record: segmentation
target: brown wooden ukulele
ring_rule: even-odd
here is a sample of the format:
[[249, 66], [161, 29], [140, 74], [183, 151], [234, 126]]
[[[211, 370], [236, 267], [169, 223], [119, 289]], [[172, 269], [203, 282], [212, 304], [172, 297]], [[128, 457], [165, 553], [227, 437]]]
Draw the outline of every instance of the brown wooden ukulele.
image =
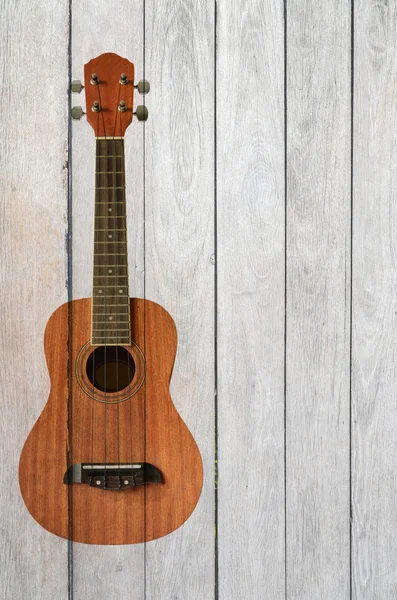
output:
[[[46, 327], [44, 343], [51, 384], [49, 400], [26, 440], [20, 459], [19, 478], [22, 495], [29, 512], [38, 523], [54, 534], [75, 541], [92, 544], [132, 544], [156, 539], [177, 529], [192, 513], [200, 496], [203, 476], [200, 452], [191, 434], [174, 407], [169, 392], [169, 384], [176, 351], [177, 336], [173, 320], [161, 306], [148, 300], [129, 298], [127, 248], [124, 151], [124, 134], [133, 117], [134, 64], [110, 52], [88, 62], [84, 69], [87, 117], [96, 134], [96, 171], [93, 297], [72, 301], [61, 306], [51, 316]], [[141, 120], [147, 117], [146, 107], [138, 107], [136, 113]], [[148, 92], [148, 83], [140, 82], [137, 87], [140, 92]]]

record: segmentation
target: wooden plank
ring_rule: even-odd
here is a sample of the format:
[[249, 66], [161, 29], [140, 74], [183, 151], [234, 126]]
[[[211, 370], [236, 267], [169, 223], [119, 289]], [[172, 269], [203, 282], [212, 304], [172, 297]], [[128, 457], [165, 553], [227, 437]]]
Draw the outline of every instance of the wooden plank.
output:
[[217, 22], [217, 94], [218, 320], [218, 378], [219, 474], [218, 508], [219, 522], [219, 598], [284, 599], [284, 261], [285, 215], [284, 192], [284, 129], [283, 2], [234, 1], [222, 0], [218, 3]]
[[212, 1], [198, 3], [191, 0], [146, 0], [146, 75], [152, 86], [148, 97], [149, 119], [146, 125], [146, 297], [159, 303], [167, 309], [175, 320], [178, 333], [178, 352], [171, 382], [171, 394], [176, 407], [198, 443], [204, 461], [204, 485], [201, 498], [193, 514], [181, 528], [169, 535], [146, 545], [147, 577], [146, 598], [156, 600], [175, 598], [212, 598], [214, 594], [214, 302], [214, 266], [212, 260], [214, 249], [214, 129], [213, 125], [214, 95], [213, 83], [214, 73], [214, 11]]
[[0, 445], [2, 481], [0, 492], [2, 541], [0, 592], [1, 598], [53, 598], [66, 599], [68, 595], [67, 545], [65, 541], [51, 535], [36, 523], [25, 508], [18, 486], [18, 463], [23, 444], [48, 399], [49, 381], [44, 355], [43, 340], [45, 325], [52, 311], [67, 298], [65, 242], [68, 162], [67, 147], [67, 96], [65, 88], [68, 64], [68, 16], [66, 3], [56, 6], [49, 1], [2, 2], [2, 35], [0, 41], [0, 56], [2, 77], [0, 122], [1, 228], [0, 276], [2, 284], [2, 300], [0, 377], [2, 384]]
[[397, 169], [396, 143], [395, 139], [397, 54], [396, 39], [397, 9], [395, 3], [364, 2], [359, 0], [355, 7], [354, 147], [353, 214], [353, 266], [352, 317], [353, 329], [352, 352], [352, 497], [353, 599], [358, 600], [395, 598], [397, 587], [396, 556], [397, 486], [396, 465], [397, 447], [396, 382], [397, 344], [396, 244], [397, 216], [395, 196]]
[[[135, 64], [136, 79], [143, 73], [143, 3], [139, 0], [120, 0], [116, 3], [103, 1], [94, 3], [72, 0], [72, 79], [83, 79], [83, 66], [91, 59], [105, 52], [114, 52], [128, 59]], [[144, 598], [144, 549], [142, 545], [104, 547], [73, 544], [74, 599], [135, 598]], [[91, 297], [94, 218], [95, 137], [92, 128], [83, 120], [73, 123], [72, 141], [73, 209], [72, 227], [73, 243], [73, 298]], [[127, 218], [130, 290], [131, 296], [143, 296], [143, 135], [142, 126], [134, 122], [127, 130], [125, 138]], [[73, 95], [73, 104], [84, 106], [84, 91], [81, 96]], [[140, 96], [135, 93], [135, 100], [139, 102]]]
[[298, 0], [290, 0], [287, 6], [287, 286], [286, 376], [287, 546], [287, 598], [348, 599], [350, 585], [349, 552], [349, 388], [350, 314], [350, 37], [350, 5], [339, 0], [302, 3]]

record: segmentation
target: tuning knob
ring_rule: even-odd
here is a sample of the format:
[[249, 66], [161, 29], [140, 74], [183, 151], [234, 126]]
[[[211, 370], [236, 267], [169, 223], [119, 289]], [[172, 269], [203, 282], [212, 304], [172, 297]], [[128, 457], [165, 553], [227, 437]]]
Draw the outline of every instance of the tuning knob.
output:
[[148, 109], [143, 105], [138, 105], [134, 114], [135, 114], [139, 121], [146, 121], [148, 117]]
[[71, 84], [71, 91], [74, 93], [80, 93], [84, 86], [82, 84], [80, 80], [73, 80]]
[[81, 106], [76, 106], [71, 109], [71, 115], [73, 119], [81, 119], [81, 117], [85, 114]]
[[150, 89], [150, 84], [149, 82], [145, 80], [140, 80], [137, 85], [134, 86], [138, 91], [141, 94], [145, 94], [149, 93]]

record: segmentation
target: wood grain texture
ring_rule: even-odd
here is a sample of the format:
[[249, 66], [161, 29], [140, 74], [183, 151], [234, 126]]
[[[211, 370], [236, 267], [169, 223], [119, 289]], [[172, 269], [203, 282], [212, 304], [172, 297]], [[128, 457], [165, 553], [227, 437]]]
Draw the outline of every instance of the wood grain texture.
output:
[[[98, 1], [94, 4], [86, 0], [78, 1], [73, 0], [71, 4], [72, 26], [72, 77], [83, 80], [83, 67], [87, 61], [105, 52], [114, 52], [134, 62], [136, 78], [141, 78], [143, 71], [143, 0]], [[114, 596], [121, 599], [128, 598], [140, 599], [144, 597], [144, 546], [94, 547], [78, 544], [73, 544], [73, 576], [74, 599], [97, 600]], [[73, 298], [91, 296], [94, 217], [95, 138], [91, 127], [82, 120], [73, 123], [72, 138], [73, 214], [71, 223], [73, 243]], [[143, 247], [144, 218], [143, 211], [143, 124], [133, 122], [127, 130], [125, 141], [126, 187], [130, 295], [142, 297], [144, 272]], [[73, 96], [73, 104], [85, 106], [83, 94]], [[140, 100], [136, 93], [135, 100]]]
[[2, 292], [0, 333], [2, 350], [0, 365], [1, 395], [1, 434], [0, 438], [1, 468], [0, 510], [1, 516], [1, 563], [0, 598], [55, 598], [62, 600], [67, 598], [67, 548], [65, 543], [37, 526], [25, 509], [18, 487], [17, 473], [19, 456], [26, 437], [45, 403], [49, 386], [43, 350], [43, 332], [48, 315], [67, 298], [65, 283], [65, 217], [67, 202], [67, 92], [65, 85], [67, 78], [68, 21], [66, 4], [56, 5], [46, 2], [1, 2], [0, 68], [1, 72], [0, 99], [1, 103], [0, 124], [0, 208], [0, 275]]
[[191, 0], [146, 0], [146, 56], [145, 77], [151, 82], [151, 91], [147, 98], [149, 118], [145, 127], [146, 145], [145, 149], [146, 183], [145, 213], [146, 251], [145, 265], [146, 297], [159, 303], [167, 309], [175, 320], [178, 333], [178, 348], [171, 386], [171, 395], [178, 410], [190, 429], [199, 446], [204, 461], [204, 486], [198, 506], [187, 522], [172, 535], [147, 545], [147, 600], [214, 598], [214, 295], [214, 266], [212, 261], [214, 249], [214, 138], [213, 117], [214, 95], [214, 5], [212, 1], [198, 2]]
[[287, 559], [287, 598], [348, 599], [350, 583], [349, 552], [349, 396], [350, 276], [350, 5], [340, 1], [303, 2], [288, 1], [287, 28], [287, 96], [288, 109], [287, 132], [287, 297], [286, 367]]
[[[134, 108], [134, 64], [126, 58], [113, 53], [107, 52], [91, 59], [84, 67], [84, 81], [86, 101], [86, 120], [93, 127], [96, 137], [124, 136], [126, 129], [132, 121]], [[125, 111], [121, 112], [118, 108], [121, 101], [125, 102]], [[120, 81], [121, 74], [126, 75], [126, 83], [121, 86]], [[98, 102], [99, 112], [92, 111], [95, 102]], [[91, 83], [93, 74], [97, 75], [97, 84]]]
[[[205, 484], [196, 511], [178, 531], [146, 546], [92, 546], [72, 544], [73, 600], [131, 599], [214, 599], [214, 324], [214, 97], [217, 93], [218, 285], [219, 565], [219, 600], [247, 598], [284, 598], [283, 481], [283, 219], [283, 56], [282, 7], [280, 2], [221, 0], [211, 0], [125, 0], [72, 1], [72, 77], [83, 79], [83, 64], [103, 52], [114, 52], [135, 62], [136, 79], [146, 76], [153, 86], [145, 101], [150, 111], [147, 125], [132, 123], [125, 140], [130, 295], [159, 301], [176, 321], [179, 343], [171, 390], [175, 404], [197, 440], [204, 459]], [[287, 0], [288, 211], [287, 216], [287, 578], [286, 599], [349, 599], [349, 447], [348, 412], [350, 245], [350, 2]], [[2, 485], [0, 489], [2, 538], [0, 598], [63, 599], [68, 598], [68, 545], [36, 524], [23, 505], [16, 476], [22, 444], [47, 401], [50, 385], [44, 358], [43, 335], [48, 316], [67, 299], [66, 255], [68, 16], [68, 3], [2, 0], [0, 48], [1, 78], [0, 199], [0, 270], [3, 289], [0, 375], [2, 383], [1, 424]], [[397, 12], [394, 2], [355, 0], [355, 11], [352, 433], [352, 600], [388, 600], [396, 596], [396, 425], [395, 410], [396, 357], [395, 162], [395, 137]], [[69, 281], [74, 298], [91, 296], [94, 217], [95, 140], [91, 129], [83, 120], [72, 124], [72, 277]], [[214, 29], [217, 35], [217, 83], [214, 89]], [[84, 93], [72, 96], [73, 105], [84, 104]], [[144, 74], [144, 6], [146, 29], [146, 66]], [[146, 200], [144, 196], [144, 163], [146, 170]]]
[[396, 202], [397, 152], [395, 120], [397, 115], [397, 52], [396, 48], [397, 8], [394, 2], [363, 2], [359, 0], [355, 7], [354, 147], [353, 216], [353, 285], [352, 404], [352, 501], [353, 513], [352, 530], [353, 600], [388, 599], [397, 595], [396, 553], [397, 489], [396, 461], [397, 449], [396, 383], [397, 379], [397, 251], [397, 206]]
[[285, 206], [284, 201], [284, 131], [283, 2], [263, 3], [256, 0], [218, 2], [217, 90], [218, 277], [218, 344], [219, 504], [219, 598], [284, 599], [284, 259]]
[[[82, 389], [88, 356], [80, 362], [81, 349], [89, 342], [91, 329], [91, 299], [82, 299], [61, 306], [50, 318], [45, 335], [45, 350], [51, 382], [51, 390], [47, 405], [28, 437], [21, 456], [19, 475], [22, 494], [30, 513], [44, 528], [61, 537], [82, 543], [108, 545], [141, 543], [166, 535], [182, 525], [196, 505], [202, 486], [202, 463], [196, 444], [172, 404], [168, 388], [176, 350], [176, 332], [174, 323], [166, 311], [156, 303], [137, 299], [131, 300], [131, 338], [143, 354], [145, 363], [140, 370], [135, 358], [135, 374], [131, 384], [131, 391], [124, 401], [117, 403], [112, 394], [103, 397], [97, 392], [93, 399]], [[162, 474], [164, 482], [121, 492], [98, 489], [82, 484], [72, 484], [70, 500], [67, 486], [63, 482], [67, 467], [79, 463], [139, 463], [144, 461], [157, 467]], [[68, 358], [72, 364], [72, 382], [69, 388], [68, 373]], [[142, 386], [140, 372], [145, 373]]]

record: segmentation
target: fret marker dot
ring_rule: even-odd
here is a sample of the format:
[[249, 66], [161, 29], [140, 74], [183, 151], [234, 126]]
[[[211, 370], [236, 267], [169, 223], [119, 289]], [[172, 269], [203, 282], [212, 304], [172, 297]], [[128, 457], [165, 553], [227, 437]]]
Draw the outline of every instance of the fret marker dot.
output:
[[113, 319], [112, 315], [111, 317], [110, 315], [109, 320], [112, 321]]
[[109, 269], [108, 272], [109, 273], [111, 274], [113, 272], [112, 269]]
[[101, 289], [97, 291], [99, 292], [97, 293], [102, 294], [102, 290]]
[[120, 288], [119, 293], [122, 293], [124, 291], [121, 289]]
[[110, 208], [109, 207], [108, 212], [112, 212], [112, 208]]

